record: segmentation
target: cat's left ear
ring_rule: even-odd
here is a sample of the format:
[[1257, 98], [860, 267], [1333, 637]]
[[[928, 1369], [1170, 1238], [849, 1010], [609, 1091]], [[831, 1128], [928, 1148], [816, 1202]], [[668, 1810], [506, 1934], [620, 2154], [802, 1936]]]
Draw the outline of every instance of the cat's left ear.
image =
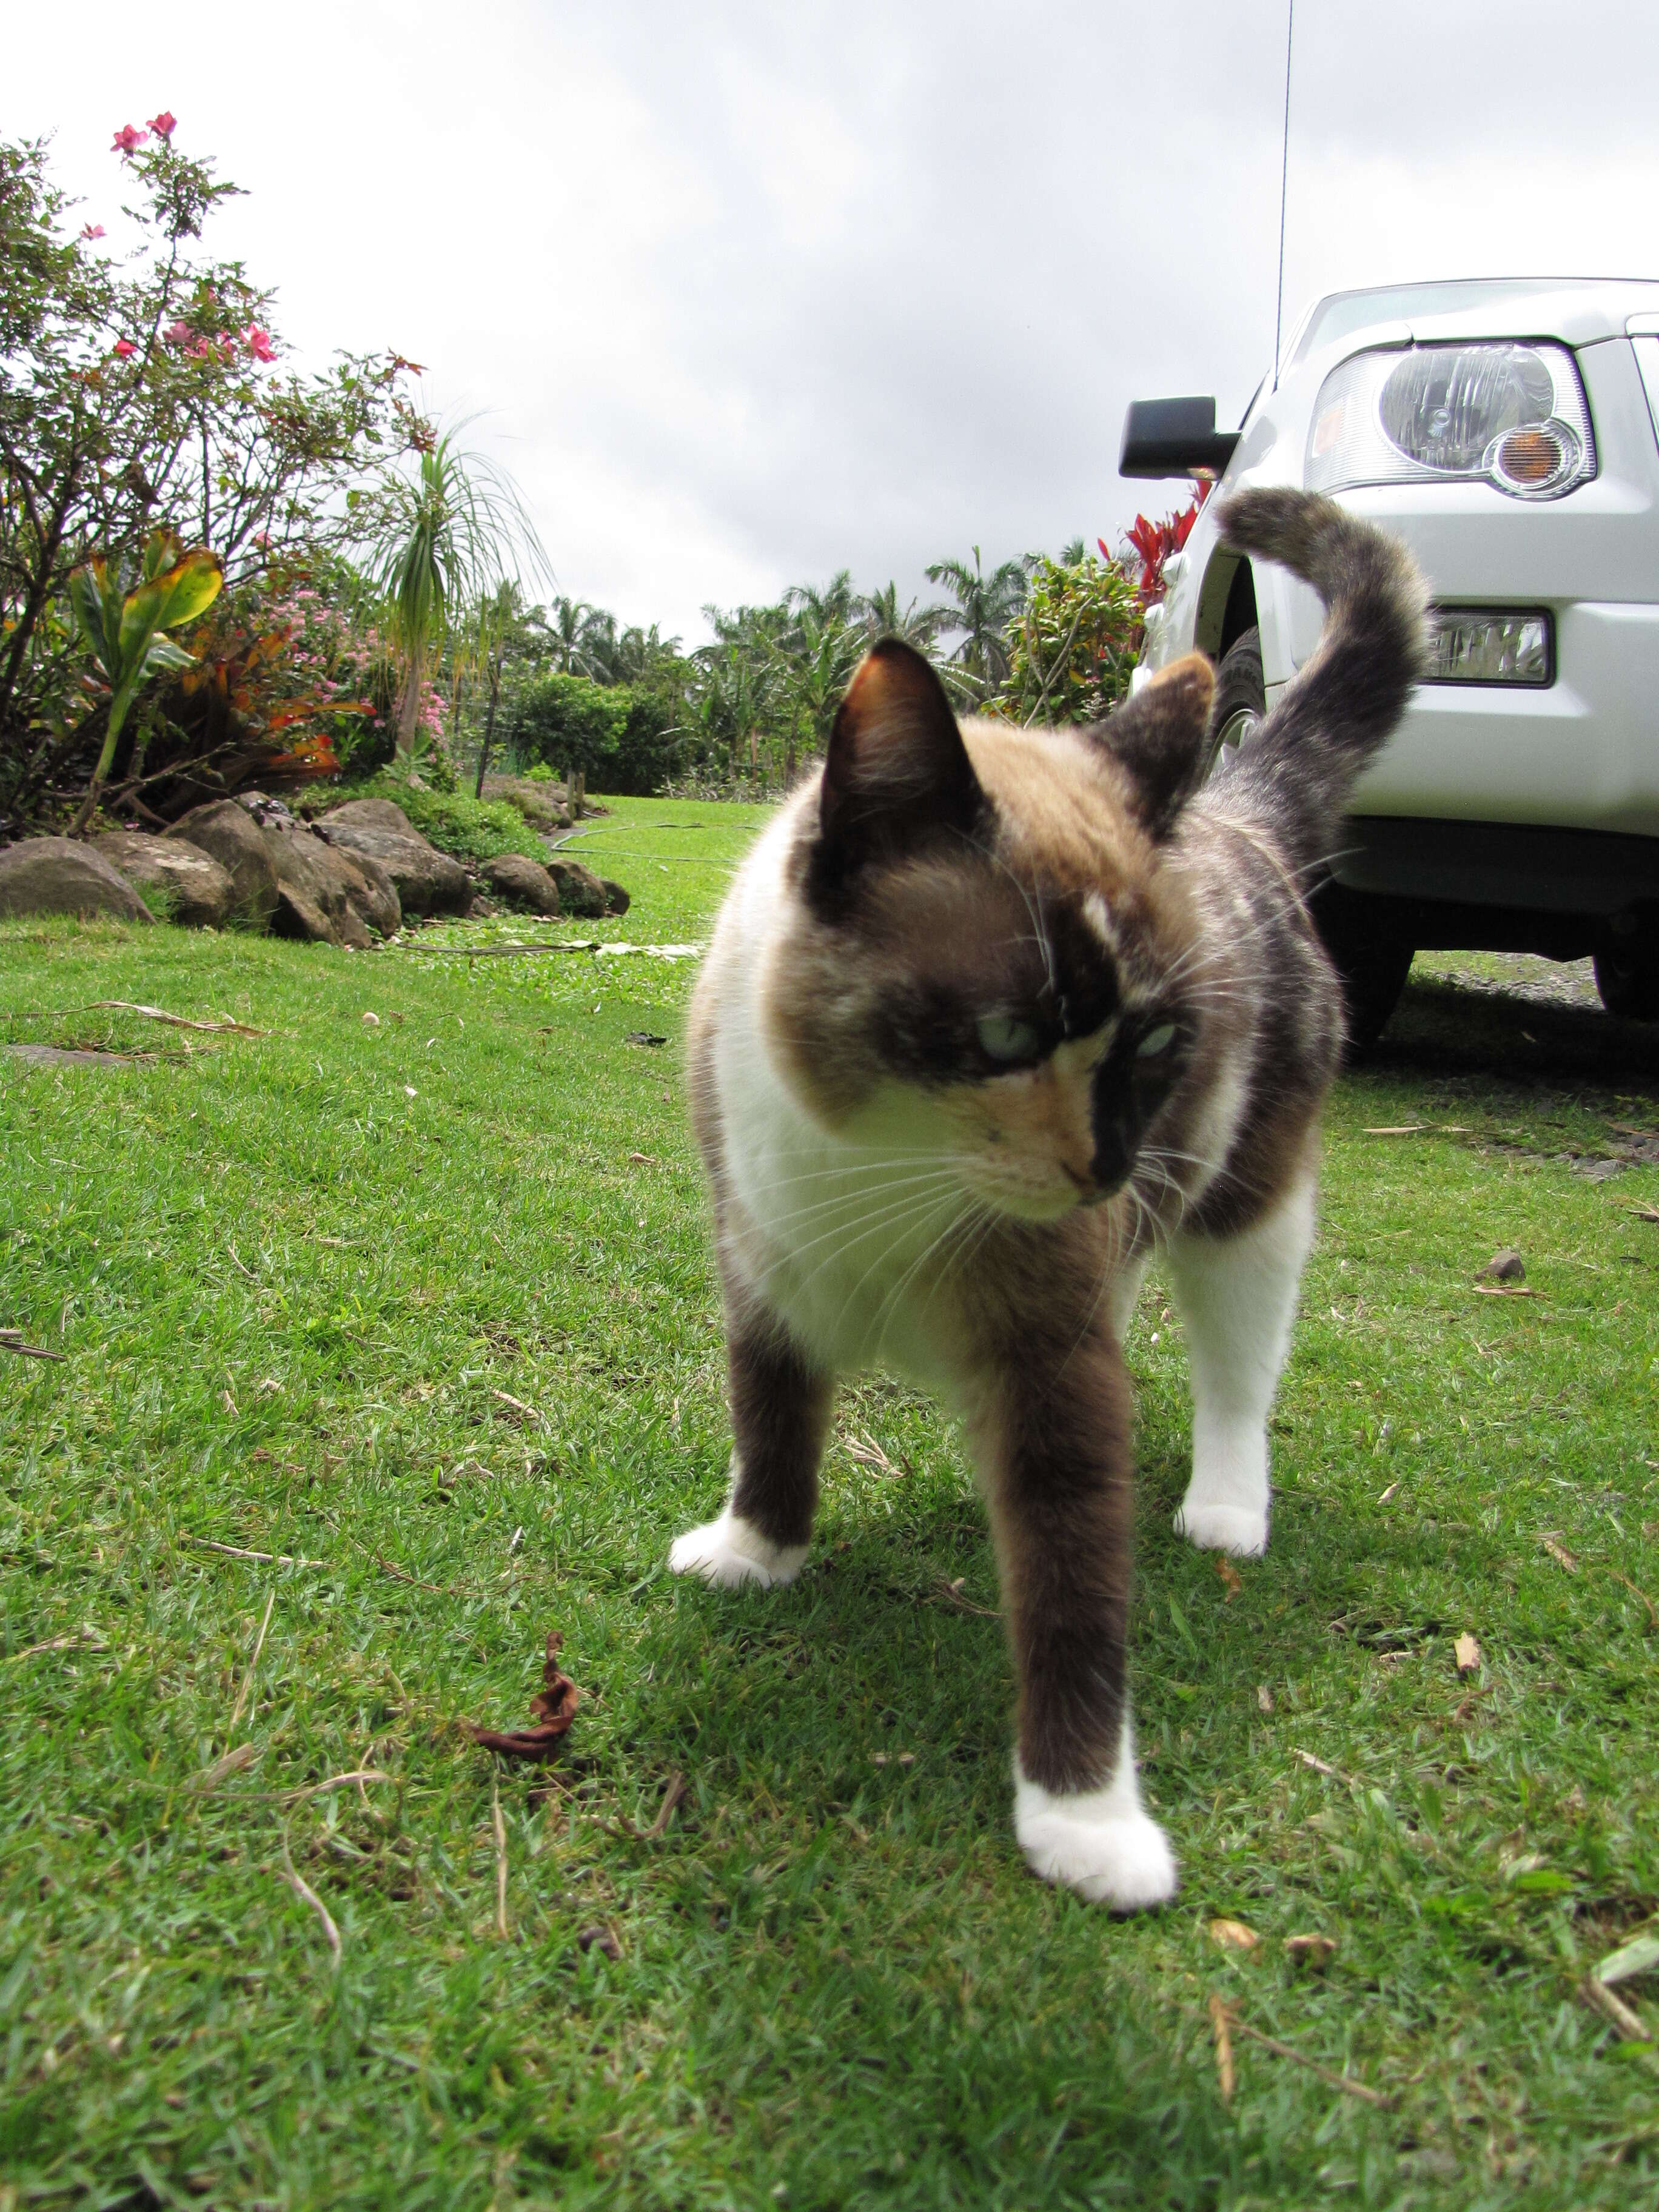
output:
[[870, 858], [895, 855], [941, 830], [971, 834], [987, 805], [942, 684], [927, 659], [898, 640], [884, 639], [860, 664], [836, 718], [827, 751], [820, 800], [821, 853], [827, 876], [843, 880]]
[[1094, 730], [1093, 735], [1127, 772], [1133, 809], [1154, 841], [1166, 837], [1198, 782], [1204, 759], [1214, 683], [1211, 665], [1202, 654], [1194, 653], [1161, 670], [1128, 701]]

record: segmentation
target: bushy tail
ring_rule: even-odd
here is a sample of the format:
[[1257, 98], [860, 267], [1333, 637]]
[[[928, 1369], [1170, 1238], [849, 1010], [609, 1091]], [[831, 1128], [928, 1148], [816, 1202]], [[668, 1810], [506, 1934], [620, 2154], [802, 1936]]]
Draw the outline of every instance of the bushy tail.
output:
[[1311, 585], [1325, 601], [1328, 615], [1318, 648], [1239, 754], [1235, 769], [1214, 790], [1217, 802], [1269, 827], [1293, 868], [1310, 868], [1340, 842], [1339, 825], [1352, 783], [1393, 732], [1423, 665], [1425, 652], [1425, 592], [1414, 563], [1402, 544], [1326, 499], [1286, 489], [1245, 489], [1229, 499], [1219, 516], [1225, 541], [1235, 550], [1280, 563]]

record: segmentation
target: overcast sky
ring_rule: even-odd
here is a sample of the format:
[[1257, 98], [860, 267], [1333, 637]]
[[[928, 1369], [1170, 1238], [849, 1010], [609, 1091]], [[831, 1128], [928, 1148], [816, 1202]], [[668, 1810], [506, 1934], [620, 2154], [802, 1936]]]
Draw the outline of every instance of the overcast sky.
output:
[[[388, 344], [424, 364], [428, 408], [480, 414], [470, 437], [506, 462], [525, 491], [563, 591], [699, 641], [702, 604], [763, 599], [849, 565], [858, 583], [925, 593], [924, 563], [980, 543], [988, 562], [1121, 529], [1161, 488], [1123, 485], [1115, 467], [1124, 404], [1133, 396], [1215, 391], [1223, 422], [1237, 421], [1273, 351], [1285, 0], [1168, 0], [1164, 7], [890, 4], [434, 0], [237, 0], [189, 24], [121, 1], [78, 0], [71, 11], [35, 6], [8, 23], [0, 125], [9, 136], [54, 133], [57, 172], [106, 220], [120, 197], [112, 130], [171, 107], [179, 143], [247, 188], [208, 237], [279, 291], [275, 323], [301, 362]], [[1659, 275], [1659, 13], [1637, 0], [1297, 0], [1291, 98], [1285, 323], [1319, 292], [1410, 277], [1507, 273]]]

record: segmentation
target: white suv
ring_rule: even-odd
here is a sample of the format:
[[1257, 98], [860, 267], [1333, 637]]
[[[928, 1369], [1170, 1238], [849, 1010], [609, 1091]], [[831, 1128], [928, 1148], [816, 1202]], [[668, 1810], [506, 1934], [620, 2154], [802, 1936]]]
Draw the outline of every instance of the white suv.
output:
[[[1285, 483], [1322, 492], [1400, 536], [1419, 560], [1435, 605], [1431, 670], [1389, 744], [1355, 790], [1351, 821], [1314, 906], [1346, 982], [1356, 1042], [1381, 1031], [1419, 946], [1524, 950], [1565, 960], [1592, 955], [1603, 1004], [1617, 1013], [1659, 1018], [1659, 282], [1482, 279], [1334, 294], [1310, 308], [1291, 336], [1278, 378], [1260, 388], [1237, 433], [1215, 431], [1213, 400], [1136, 402], [1126, 417], [1120, 471], [1130, 477], [1219, 476], [1224, 488]], [[1318, 642], [1323, 611], [1310, 589], [1274, 566], [1244, 560], [1222, 545], [1212, 500], [1164, 571], [1167, 597], [1149, 613], [1143, 676], [1194, 647], [1218, 661], [1214, 740], [1217, 774]]]

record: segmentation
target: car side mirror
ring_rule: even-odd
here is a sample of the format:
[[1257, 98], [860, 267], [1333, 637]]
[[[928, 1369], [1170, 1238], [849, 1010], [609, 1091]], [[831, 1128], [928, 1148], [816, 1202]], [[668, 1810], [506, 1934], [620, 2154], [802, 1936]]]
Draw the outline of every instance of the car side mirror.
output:
[[1214, 397], [1193, 397], [1131, 402], [1125, 416], [1118, 471], [1124, 477], [1162, 478], [1206, 472], [1218, 477], [1224, 471], [1238, 443], [1239, 432], [1216, 431]]

